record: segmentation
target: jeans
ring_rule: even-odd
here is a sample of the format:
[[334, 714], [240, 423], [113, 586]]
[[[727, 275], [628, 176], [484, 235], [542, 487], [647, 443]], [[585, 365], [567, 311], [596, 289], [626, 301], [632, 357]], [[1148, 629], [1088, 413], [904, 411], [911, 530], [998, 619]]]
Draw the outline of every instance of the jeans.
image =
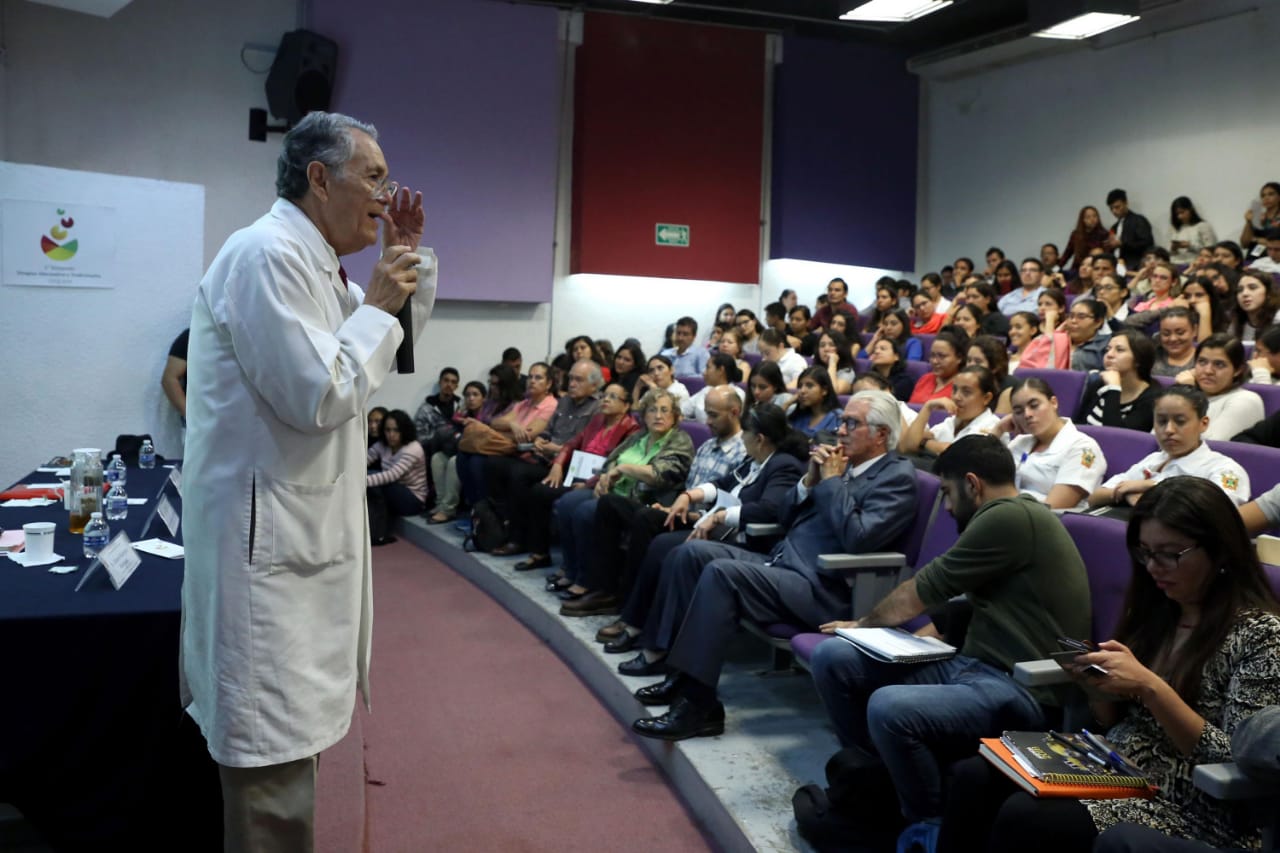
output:
[[869, 764], [883, 762], [895, 784], [904, 816], [913, 822], [942, 816], [942, 777], [945, 764], [974, 752], [978, 738], [999, 736], [1003, 730], [1040, 730], [1048, 725], [1042, 708], [1030, 694], [1003, 671], [974, 658], [958, 655], [946, 661], [914, 665], [879, 662], [843, 640], [834, 639], [818, 644], [810, 663], [815, 685], [843, 745], [860, 749]]
[[593, 530], [596, 506], [596, 499], [592, 489], [581, 489], [567, 492], [554, 503], [553, 512], [557, 523], [562, 551], [562, 563], [567, 577], [575, 583], [580, 583], [584, 578], [585, 569], [591, 556], [594, 536]]

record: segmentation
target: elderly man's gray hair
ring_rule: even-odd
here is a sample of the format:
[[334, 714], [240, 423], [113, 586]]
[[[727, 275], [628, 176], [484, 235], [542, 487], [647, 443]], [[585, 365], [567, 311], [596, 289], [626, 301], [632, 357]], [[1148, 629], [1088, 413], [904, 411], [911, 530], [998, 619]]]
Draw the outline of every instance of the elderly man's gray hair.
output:
[[581, 365], [586, 365], [588, 369], [586, 380], [588, 384], [592, 385], [595, 391], [600, 391], [604, 383], [603, 372], [600, 366], [595, 362], [589, 359], [581, 359], [573, 364], [571, 368], [575, 368]]
[[301, 199], [310, 187], [306, 169], [312, 161], [321, 162], [331, 170], [340, 171], [353, 155], [356, 146], [349, 130], [359, 130], [376, 139], [378, 134], [374, 126], [342, 114], [316, 111], [309, 113], [285, 135], [277, 166], [276, 190], [279, 197], [291, 201]]
[[885, 427], [888, 431], [886, 443], [887, 448], [891, 450], [897, 449], [901, 433], [902, 416], [896, 397], [882, 390], [864, 390], [854, 394], [850, 400], [865, 400], [869, 407], [867, 418], [868, 425], [874, 427]]

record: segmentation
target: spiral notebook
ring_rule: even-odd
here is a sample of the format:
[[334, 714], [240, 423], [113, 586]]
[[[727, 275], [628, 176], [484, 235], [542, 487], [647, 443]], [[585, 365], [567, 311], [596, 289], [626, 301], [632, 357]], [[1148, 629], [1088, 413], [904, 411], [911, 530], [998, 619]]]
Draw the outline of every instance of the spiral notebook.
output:
[[1099, 799], [1145, 797], [1153, 796], [1156, 788], [1130, 764], [1128, 770], [1123, 770], [1099, 756], [1090, 759], [1086, 744], [1072, 745], [1075, 735], [1051, 735], [1046, 732], [1005, 732], [1001, 738], [981, 738], [979, 753], [1026, 791], [1036, 797], [1068, 797], [1084, 799]]
[[918, 663], [945, 660], [955, 656], [956, 648], [934, 637], [917, 636], [899, 628], [878, 628], [836, 628], [836, 634], [865, 653], [881, 661], [900, 663]]

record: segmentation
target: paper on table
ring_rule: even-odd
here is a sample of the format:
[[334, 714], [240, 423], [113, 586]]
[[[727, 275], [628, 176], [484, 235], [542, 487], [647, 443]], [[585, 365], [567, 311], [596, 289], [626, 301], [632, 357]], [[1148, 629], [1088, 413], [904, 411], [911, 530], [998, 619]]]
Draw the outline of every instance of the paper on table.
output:
[[25, 547], [25, 535], [23, 530], [7, 530], [0, 534], [0, 551], [18, 551]]
[[74, 572], [78, 570], [80, 566], [66, 565], [57, 565], [49, 567], [48, 572], [56, 574], [65, 574]]
[[16, 507], [20, 508], [43, 507], [55, 503], [55, 501], [47, 498], [28, 498], [24, 499], [10, 499], [0, 504], [3, 507]]
[[35, 469], [37, 473], [46, 473], [53, 474], [60, 477], [70, 477], [70, 468], [44, 467]]
[[177, 544], [156, 538], [152, 538], [134, 543], [133, 547], [139, 551], [170, 559], [178, 559], [184, 557], [184, 547]]
[[60, 555], [55, 553], [45, 558], [34, 560], [30, 559], [30, 555], [25, 552], [8, 552], [9, 559], [18, 564], [26, 567], [47, 565], [59, 562], [65, 559]]
[[144, 505], [148, 502], [146, 498], [128, 498], [127, 501], [128, 505]]
[[23, 488], [34, 489], [58, 489], [62, 487], [61, 482], [54, 482], [48, 483], [41, 482], [37, 483], [31, 483], [23, 484]]

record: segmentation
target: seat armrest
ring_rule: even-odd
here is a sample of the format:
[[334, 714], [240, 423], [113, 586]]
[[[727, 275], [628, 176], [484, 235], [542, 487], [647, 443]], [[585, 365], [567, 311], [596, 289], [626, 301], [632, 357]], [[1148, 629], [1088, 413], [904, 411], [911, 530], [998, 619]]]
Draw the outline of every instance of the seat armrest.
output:
[[762, 537], [780, 535], [786, 532], [782, 524], [776, 523], [748, 523], [746, 527], [746, 535], [753, 537]]
[[1237, 800], [1273, 797], [1280, 793], [1280, 786], [1254, 780], [1245, 775], [1235, 762], [1196, 765], [1192, 774], [1195, 787], [1220, 800]]
[[1013, 677], [1016, 682], [1024, 686], [1031, 687], [1054, 686], [1071, 682], [1071, 676], [1055, 661], [1051, 659], [1015, 662]]
[[899, 552], [873, 552], [861, 554], [838, 553], [817, 555], [817, 563], [819, 568], [826, 571], [859, 572], [885, 570], [899, 570], [906, 566], [906, 556]]

